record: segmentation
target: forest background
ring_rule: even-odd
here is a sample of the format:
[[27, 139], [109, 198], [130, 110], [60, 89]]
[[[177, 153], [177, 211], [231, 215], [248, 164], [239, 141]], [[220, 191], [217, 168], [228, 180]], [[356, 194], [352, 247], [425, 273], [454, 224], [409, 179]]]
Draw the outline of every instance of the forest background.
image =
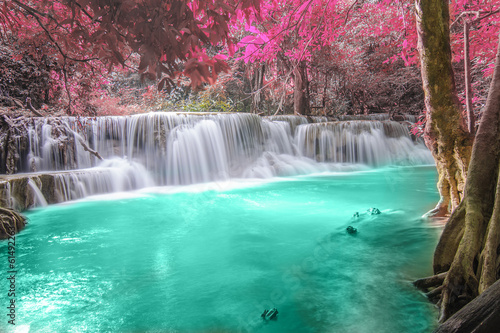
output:
[[[92, 11], [92, 1], [36, 1], [26, 2], [6, 0], [0, 4], [0, 105], [12, 109], [33, 107], [44, 115], [120, 115], [162, 110], [254, 112], [268, 115], [294, 112], [307, 115], [330, 115], [382, 113], [421, 115], [425, 107], [419, 66], [414, 2], [410, 1], [244, 1], [237, 6], [229, 1], [171, 1], [164, 14], [177, 12], [177, 17], [160, 16], [158, 1], [110, 1], [110, 5], [121, 8], [119, 19]], [[495, 1], [460, 1], [451, 1], [450, 11], [453, 64], [460, 100], [466, 111], [465, 74], [470, 71], [472, 85], [471, 106], [477, 120], [484, 106], [494, 63], [500, 4]], [[468, 41], [471, 66], [466, 69], [464, 25], [469, 25]], [[190, 17], [179, 8], [183, 2], [198, 10], [197, 17]], [[415, 134], [423, 128], [421, 121], [415, 129]], [[81, 9], [87, 4], [89, 12]]]

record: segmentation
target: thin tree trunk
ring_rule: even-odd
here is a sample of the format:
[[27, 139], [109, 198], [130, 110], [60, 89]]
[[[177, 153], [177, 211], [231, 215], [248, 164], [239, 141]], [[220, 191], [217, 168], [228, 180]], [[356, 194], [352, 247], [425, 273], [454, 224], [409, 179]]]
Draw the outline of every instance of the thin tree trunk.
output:
[[260, 112], [261, 106], [261, 93], [260, 89], [262, 88], [264, 76], [265, 66], [266, 65], [262, 65], [260, 66], [254, 70], [254, 73], [252, 81], [252, 92], [253, 94], [252, 99], [252, 103], [251, 112], [256, 114]]
[[426, 117], [426, 125], [424, 135], [425, 143], [432, 153], [435, 160], [439, 176], [438, 187], [441, 198], [435, 209], [428, 214], [433, 215], [444, 215], [456, 208], [462, 199], [472, 143], [472, 139], [466, 128], [461, 112], [452, 69], [449, 29], [449, 15], [448, 0], [416, 0], [416, 12], [418, 39], [418, 47], [420, 55], [423, 87], [425, 93]]
[[308, 81], [307, 76], [306, 67], [304, 62], [300, 62], [294, 70], [294, 114], [304, 115], [308, 113], [308, 98], [307, 94], [308, 86]]
[[468, 20], [464, 20], [464, 59], [465, 81], [467, 118], [468, 131], [471, 135], [475, 135], [475, 117], [472, 105], [472, 95], [471, 73], [470, 50], [470, 42], [469, 33], [471, 24]]

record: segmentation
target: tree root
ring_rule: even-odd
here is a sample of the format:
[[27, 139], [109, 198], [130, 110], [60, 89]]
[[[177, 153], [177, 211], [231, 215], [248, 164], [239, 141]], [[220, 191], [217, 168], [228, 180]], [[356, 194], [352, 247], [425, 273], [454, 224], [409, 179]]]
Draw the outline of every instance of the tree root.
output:
[[468, 304], [450, 318], [443, 324], [438, 327], [434, 333], [462, 333], [477, 332], [475, 333], [497, 332], [500, 325], [500, 280], [490, 287], [483, 293]]
[[438, 302], [442, 292], [443, 288], [443, 282], [447, 276], [447, 272], [442, 273], [438, 274], [432, 276], [416, 280], [413, 283], [414, 286], [424, 292], [429, 301], [436, 303]]
[[436, 207], [424, 214], [423, 217], [427, 218], [444, 217], [448, 214], [448, 203], [445, 203], [445, 201], [442, 197], [438, 203], [437, 203]]
[[448, 271], [453, 261], [463, 235], [465, 222], [465, 205], [463, 201], [451, 215], [442, 233], [442, 235], [436, 248], [434, 253], [433, 266], [435, 274]]
[[497, 185], [495, 201], [493, 209], [493, 213], [486, 228], [485, 243], [480, 256], [479, 265], [481, 269], [480, 274], [480, 278], [478, 290], [480, 294], [493, 284], [499, 277], [499, 272], [498, 268], [500, 244], [500, 194], [500, 180], [499, 178]]
[[425, 294], [428, 299], [433, 302], [436, 301], [436, 303], [441, 296], [442, 291], [444, 287], [442, 285], [430, 291]]
[[442, 273], [438, 274], [428, 277], [419, 279], [413, 282], [413, 285], [419, 289], [426, 291], [426, 289], [434, 287], [440, 286], [446, 278], [447, 272]]
[[0, 239], [6, 239], [12, 236], [22, 230], [25, 226], [27, 222], [25, 218], [14, 210], [0, 207]]

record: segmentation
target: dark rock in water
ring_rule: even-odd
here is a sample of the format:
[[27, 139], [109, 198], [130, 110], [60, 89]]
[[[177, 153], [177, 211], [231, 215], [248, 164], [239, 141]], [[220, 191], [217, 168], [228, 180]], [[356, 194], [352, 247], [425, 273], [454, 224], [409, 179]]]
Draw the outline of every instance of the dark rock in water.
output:
[[380, 210], [377, 208], [370, 208], [369, 210], [368, 208], [368, 213], [371, 215], [376, 215], [381, 214]]
[[346, 229], [347, 233], [350, 234], [355, 234], [357, 233], [357, 229], [351, 226], [348, 226]]
[[277, 320], [278, 310], [275, 308], [273, 308], [270, 310], [265, 309], [261, 316], [264, 320]]
[[359, 216], [359, 212], [355, 212], [353, 215], [354, 218], [359, 218], [360, 214]]

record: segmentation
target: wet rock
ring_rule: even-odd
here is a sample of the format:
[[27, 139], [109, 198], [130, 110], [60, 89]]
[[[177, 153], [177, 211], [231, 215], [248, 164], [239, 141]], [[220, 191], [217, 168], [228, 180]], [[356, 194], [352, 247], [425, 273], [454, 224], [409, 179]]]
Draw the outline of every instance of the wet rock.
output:
[[350, 234], [355, 234], [357, 233], [357, 229], [351, 226], [348, 226], [346, 229], [347, 233]]
[[367, 211], [369, 215], [376, 215], [381, 214], [380, 210], [377, 208], [369, 208], [371, 209], [367, 209], [369, 210]]
[[277, 320], [278, 310], [275, 308], [273, 308], [270, 310], [265, 309], [261, 316], [264, 320]]

